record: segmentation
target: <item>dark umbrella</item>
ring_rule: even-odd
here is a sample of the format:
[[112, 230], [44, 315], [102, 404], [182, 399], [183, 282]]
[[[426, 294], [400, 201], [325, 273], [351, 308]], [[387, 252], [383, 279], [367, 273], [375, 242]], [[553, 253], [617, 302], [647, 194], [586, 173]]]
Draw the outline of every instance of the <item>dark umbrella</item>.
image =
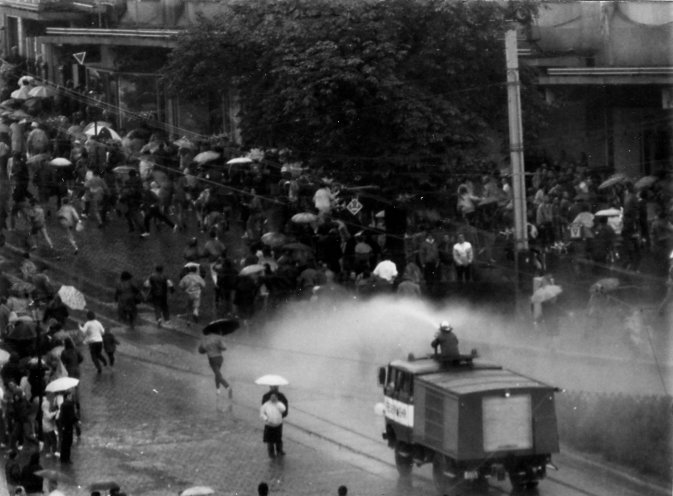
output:
[[232, 333], [240, 327], [240, 322], [236, 319], [219, 319], [209, 323], [202, 331], [204, 335], [211, 334], [227, 335]]
[[34, 474], [45, 479], [57, 481], [62, 482], [67, 482], [72, 479], [66, 474], [57, 470], [51, 469], [42, 469], [34, 472]]
[[37, 336], [36, 331], [32, 323], [23, 322], [19, 325], [18, 321], [13, 330], [8, 334], [7, 339], [17, 341], [21, 341], [34, 340]]
[[114, 481], [110, 480], [106, 480], [104, 481], [100, 481], [92, 483], [89, 487], [89, 491], [107, 491], [118, 490], [120, 489], [120, 485]]
[[287, 244], [283, 246], [283, 249], [287, 250], [296, 251], [312, 251], [313, 249], [309, 246], [305, 244], [298, 242], [293, 243]]

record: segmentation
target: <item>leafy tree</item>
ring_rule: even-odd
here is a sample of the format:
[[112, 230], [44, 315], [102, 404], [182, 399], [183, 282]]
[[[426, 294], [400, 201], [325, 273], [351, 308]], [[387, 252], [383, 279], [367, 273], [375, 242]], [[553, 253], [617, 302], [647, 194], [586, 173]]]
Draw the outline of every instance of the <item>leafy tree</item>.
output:
[[[506, 81], [503, 36], [511, 9], [515, 7], [534, 14], [534, 5], [524, 2], [503, 6], [491, 1], [456, 2], [445, 0], [383, 0], [376, 2], [355, 2], [347, 0], [246, 0], [225, 6], [220, 16], [199, 19], [197, 25], [178, 36], [177, 45], [163, 70], [168, 88], [183, 97], [197, 99], [235, 89], [241, 100], [241, 132], [246, 146], [288, 147], [300, 156], [325, 165], [338, 165], [344, 172], [356, 164], [393, 165], [445, 162], [477, 151], [488, 133], [507, 131]], [[524, 91], [538, 122], [542, 106], [536, 91]], [[522, 71], [522, 81], [530, 86], [529, 72]]]

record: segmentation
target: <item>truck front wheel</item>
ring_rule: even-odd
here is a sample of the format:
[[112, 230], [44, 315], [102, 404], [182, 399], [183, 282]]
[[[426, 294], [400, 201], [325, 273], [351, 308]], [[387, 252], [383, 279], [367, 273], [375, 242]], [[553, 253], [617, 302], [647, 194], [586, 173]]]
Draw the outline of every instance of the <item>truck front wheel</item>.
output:
[[410, 476], [412, 472], [413, 462], [411, 451], [411, 447], [410, 447], [403, 443], [398, 442], [395, 446], [395, 459], [396, 467], [400, 476], [405, 478]]

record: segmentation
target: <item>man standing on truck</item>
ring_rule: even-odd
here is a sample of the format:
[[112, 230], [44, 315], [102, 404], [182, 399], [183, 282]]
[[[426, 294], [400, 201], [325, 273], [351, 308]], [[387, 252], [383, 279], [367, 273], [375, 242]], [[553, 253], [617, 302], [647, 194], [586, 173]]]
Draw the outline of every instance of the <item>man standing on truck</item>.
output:
[[[434, 350], [435, 356], [439, 357], [442, 360], [455, 360], [460, 358], [458, 339], [452, 331], [452, 327], [448, 321], [442, 321], [436, 334], [434, 340], [430, 343]], [[439, 346], [439, 353], [437, 349]]]

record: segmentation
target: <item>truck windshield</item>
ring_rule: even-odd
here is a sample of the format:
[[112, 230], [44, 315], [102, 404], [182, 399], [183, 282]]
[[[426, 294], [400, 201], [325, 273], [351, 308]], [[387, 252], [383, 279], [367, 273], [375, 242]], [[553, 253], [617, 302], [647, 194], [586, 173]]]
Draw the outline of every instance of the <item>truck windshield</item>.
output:
[[413, 394], [413, 375], [408, 372], [396, 368], [390, 367], [388, 375], [388, 382], [385, 390], [385, 394], [401, 401], [410, 401]]

